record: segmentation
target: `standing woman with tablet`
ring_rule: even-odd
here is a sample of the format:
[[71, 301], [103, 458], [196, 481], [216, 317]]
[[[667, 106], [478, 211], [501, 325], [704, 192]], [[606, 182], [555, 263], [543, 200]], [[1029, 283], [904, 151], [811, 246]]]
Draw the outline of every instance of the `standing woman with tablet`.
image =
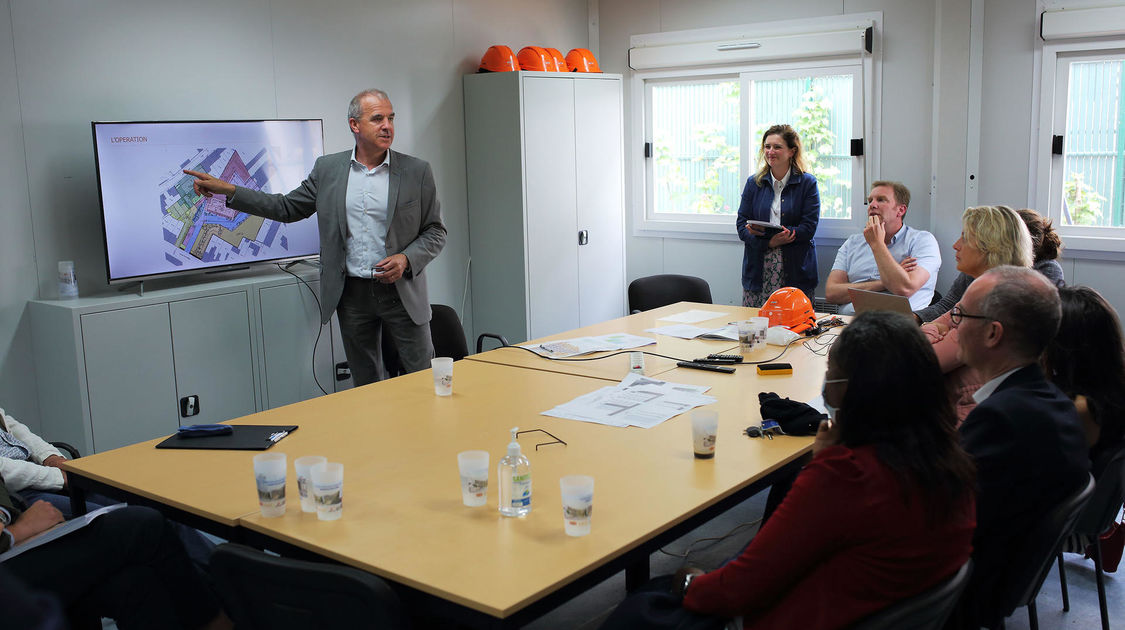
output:
[[[764, 132], [760, 149], [761, 169], [746, 182], [737, 216], [736, 229], [745, 246], [742, 275], [743, 306], [760, 307], [775, 290], [787, 286], [799, 288], [812, 300], [818, 277], [814, 237], [819, 220], [820, 202], [817, 180], [808, 172], [808, 167], [797, 132], [790, 125], [774, 125]], [[782, 226], [781, 231], [750, 223], [752, 221]]]

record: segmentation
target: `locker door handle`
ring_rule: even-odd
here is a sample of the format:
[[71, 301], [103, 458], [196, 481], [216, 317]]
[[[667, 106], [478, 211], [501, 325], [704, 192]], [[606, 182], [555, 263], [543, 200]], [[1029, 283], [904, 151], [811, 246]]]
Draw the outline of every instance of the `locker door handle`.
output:
[[580, 230], [578, 234], [578, 243], [580, 246], [588, 244], [588, 230]]

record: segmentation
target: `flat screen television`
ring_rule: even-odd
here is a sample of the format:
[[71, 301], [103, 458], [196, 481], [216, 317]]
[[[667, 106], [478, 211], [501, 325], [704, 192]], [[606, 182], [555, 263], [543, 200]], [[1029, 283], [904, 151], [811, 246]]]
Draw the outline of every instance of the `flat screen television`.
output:
[[322, 119], [288, 120], [91, 122], [105, 246], [108, 282], [112, 284], [200, 272], [239, 268], [252, 264], [285, 262], [319, 255], [319, 237], [315, 215], [301, 221], [287, 224], [227, 209], [224, 196], [203, 197], [194, 193], [193, 178], [181, 172], [185, 169], [203, 171], [235, 184], [265, 192], [287, 193], [301, 183], [324, 150]]

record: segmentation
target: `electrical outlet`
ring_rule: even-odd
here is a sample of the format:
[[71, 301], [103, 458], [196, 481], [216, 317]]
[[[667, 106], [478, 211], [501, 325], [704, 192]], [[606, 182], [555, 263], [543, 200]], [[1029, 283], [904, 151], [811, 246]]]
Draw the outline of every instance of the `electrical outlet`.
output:
[[344, 381], [351, 378], [351, 372], [347, 362], [345, 360], [344, 362], [338, 362], [335, 366], [336, 381]]
[[191, 395], [180, 398], [180, 407], [181, 417], [185, 418], [194, 416], [199, 414], [200, 410], [199, 403], [199, 399], [198, 395]]

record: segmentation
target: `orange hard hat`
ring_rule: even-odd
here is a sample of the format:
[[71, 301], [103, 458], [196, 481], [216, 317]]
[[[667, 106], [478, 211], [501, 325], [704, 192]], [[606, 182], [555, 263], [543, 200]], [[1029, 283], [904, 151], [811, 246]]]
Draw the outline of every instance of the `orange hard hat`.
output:
[[796, 333], [801, 333], [815, 325], [815, 315], [812, 304], [804, 292], [799, 289], [791, 287], [784, 287], [772, 293], [759, 310], [759, 316], [768, 317], [770, 326], [783, 326]]
[[555, 65], [556, 71], [561, 72], [570, 72], [566, 61], [560, 51], [554, 48], [545, 48], [550, 55]]
[[483, 56], [482, 56], [478, 72], [497, 72], [518, 71], [520, 68], [516, 55], [512, 52], [511, 48], [505, 45], [493, 45], [488, 48]]
[[567, 64], [571, 72], [585, 72], [600, 73], [601, 71], [595, 58], [589, 49], [576, 48], [568, 52], [565, 59]]
[[548, 71], [555, 72], [557, 69], [554, 59], [546, 49], [538, 46], [528, 46], [521, 49], [517, 56], [521, 70], [530, 71]]

